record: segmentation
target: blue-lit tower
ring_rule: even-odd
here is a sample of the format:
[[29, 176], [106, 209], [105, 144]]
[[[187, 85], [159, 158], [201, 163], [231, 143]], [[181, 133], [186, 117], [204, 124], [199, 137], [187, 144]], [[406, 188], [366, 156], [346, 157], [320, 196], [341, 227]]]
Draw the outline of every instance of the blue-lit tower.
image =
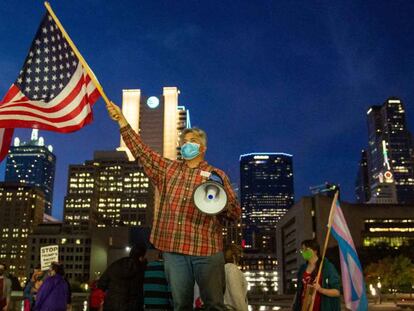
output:
[[38, 137], [38, 129], [33, 129], [30, 142], [21, 142], [17, 136], [14, 140], [14, 144], [10, 148], [6, 163], [5, 182], [17, 182], [37, 186], [43, 190], [45, 194], [45, 213], [51, 215], [52, 210], [53, 192], [56, 163], [56, 158], [53, 152], [53, 148], [51, 145], [45, 146], [43, 137]]
[[275, 236], [276, 225], [279, 220], [294, 203], [293, 165], [292, 160], [292, 155], [284, 153], [252, 153], [240, 156], [240, 196], [242, 211], [243, 239], [244, 239], [246, 248], [256, 249], [262, 252], [276, 253]]

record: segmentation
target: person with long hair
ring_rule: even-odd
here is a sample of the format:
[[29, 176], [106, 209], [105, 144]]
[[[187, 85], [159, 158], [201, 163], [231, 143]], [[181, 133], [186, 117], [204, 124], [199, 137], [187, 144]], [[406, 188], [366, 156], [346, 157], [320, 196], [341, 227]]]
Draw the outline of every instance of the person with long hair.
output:
[[297, 276], [297, 291], [293, 307], [293, 311], [301, 311], [303, 302], [305, 301], [308, 287], [313, 287], [316, 293], [313, 310], [311, 311], [340, 311], [340, 277], [334, 265], [326, 258], [324, 260], [322, 266], [322, 272], [318, 281], [316, 279], [322, 259], [320, 253], [320, 247], [316, 240], [306, 240], [301, 243], [300, 253], [306, 262], [299, 269]]
[[224, 296], [224, 302], [226, 306], [229, 310], [246, 311], [248, 310], [247, 295], [247, 282], [243, 273], [238, 267], [242, 251], [241, 247], [235, 244], [231, 244], [226, 247], [224, 252], [225, 260], [225, 270], [226, 288]]

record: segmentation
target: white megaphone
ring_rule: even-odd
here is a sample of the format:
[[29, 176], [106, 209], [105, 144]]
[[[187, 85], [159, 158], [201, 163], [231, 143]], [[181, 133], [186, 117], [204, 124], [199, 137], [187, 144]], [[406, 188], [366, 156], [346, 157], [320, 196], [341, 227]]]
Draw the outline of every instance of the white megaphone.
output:
[[226, 206], [227, 202], [227, 195], [225, 191], [223, 186], [223, 182], [221, 178], [218, 174], [213, 171], [207, 181], [200, 185], [194, 190], [193, 195], [193, 200], [196, 207], [202, 212], [209, 215], [214, 215], [218, 214], [223, 211]]

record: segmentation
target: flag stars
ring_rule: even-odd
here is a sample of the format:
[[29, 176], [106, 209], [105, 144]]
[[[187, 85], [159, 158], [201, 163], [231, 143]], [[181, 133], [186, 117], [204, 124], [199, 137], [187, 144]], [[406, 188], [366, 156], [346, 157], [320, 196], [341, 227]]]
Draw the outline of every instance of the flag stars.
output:
[[41, 71], [39, 67], [36, 67], [35, 70], [36, 73], [40, 73]]
[[52, 90], [55, 90], [56, 89], [56, 85], [54, 84], [52, 84], [51, 87]]
[[48, 81], [49, 81], [48, 75], [47, 77], [46, 75], [43, 79], [43, 81], [47, 82]]
[[52, 81], [56, 81], [57, 80], [57, 76], [56, 75], [52, 75], [52, 79], [51, 77]]
[[25, 89], [26, 92], [30, 92], [31, 90], [31, 89], [28, 85]]
[[47, 57], [45, 57], [44, 60], [45, 63], [48, 63], [49, 62], [49, 58]]
[[52, 67], [52, 71], [57, 71], [57, 68], [54, 64]]
[[49, 51], [50, 51], [48, 47], [47, 46], [44, 50], [45, 53], [49, 53]]
[[17, 81], [20, 85], [23, 81], [23, 80], [20, 76], [17, 80]]
[[42, 42], [38, 39], [36, 39], [35, 42], [36, 45], [40, 45], [41, 43]]
[[36, 58], [35, 60], [36, 64], [40, 64], [41, 61], [40, 58]]
[[46, 45], [49, 41], [47, 37], [46, 36], [43, 40], [43, 41]]
[[36, 76], [35, 78], [35, 82], [39, 83], [40, 81], [40, 77]]
[[49, 72], [49, 68], [47, 65], [44, 69], [44, 72], [47, 73]]
[[28, 78], [24, 81], [29, 84], [30, 84], [32, 80], [31, 79], [30, 77], [26, 77]]
[[48, 89], [47, 85], [44, 85], [43, 88], [44, 91], [47, 91]]
[[43, 27], [42, 30], [42, 31], [45, 35], [48, 31], [46, 27]]
[[38, 92], [40, 89], [38, 85], [36, 85], [34, 89], [35, 92]]

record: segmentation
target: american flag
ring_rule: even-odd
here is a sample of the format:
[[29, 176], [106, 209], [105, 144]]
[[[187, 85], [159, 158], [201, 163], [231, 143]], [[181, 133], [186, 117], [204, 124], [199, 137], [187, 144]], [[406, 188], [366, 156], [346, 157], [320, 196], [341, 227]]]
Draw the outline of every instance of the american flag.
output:
[[[92, 105], [100, 96], [98, 91], [55, 22], [48, 12], [44, 17], [33, 41], [28, 55], [18, 77], [5, 96], [0, 106], [0, 128], [34, 128], [64, 133], [76, 131], [92, 121]], [[4, 150], [4, 142], [1, 149]]]
[[343, 288], [345, 304], [348, 309], [354, 311], [363, 311], [368, 310], [368, 303], [366, 293], [366, 288], [364, 279], [363, 270], [358, 257], [354, 243], [341, 208], [338, 200], [335, 201], [335, 208], [331, 230], [332, 234], [337, 241], [339, 246], [340, 253], [341, 271]]

